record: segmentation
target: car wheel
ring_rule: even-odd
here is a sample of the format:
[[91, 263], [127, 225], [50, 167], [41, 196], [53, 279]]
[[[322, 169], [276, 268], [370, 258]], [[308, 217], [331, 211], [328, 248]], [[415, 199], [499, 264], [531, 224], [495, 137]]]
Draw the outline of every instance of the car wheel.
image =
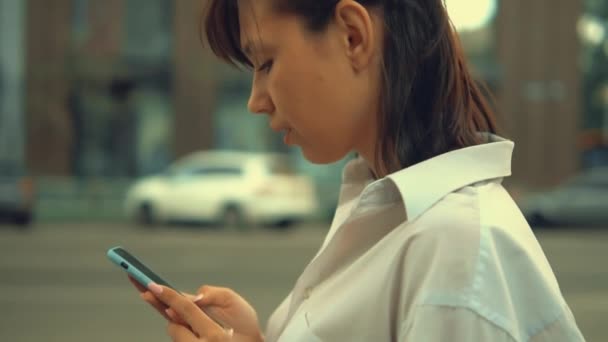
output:
[[246, 224], [242, 210], [236, 205], [229, 205], [225, 207], [222, 215], [221, 222], [225, 228], [234, 229], [244, 229]]
[[146, 202], [141, 204], [137, 212], [137, 222], [142, 225], [148, 226], [152, 226], [158, 223], [158, 220], [156, 216], [154, 206], [150, 203]]
[[292, 220], [288, 219], [284, 219], [275, 223], [272, 227], [276, 229], [277, 230], [285, 231], [291, 228], [295, 225], [295, 222]]
[[14, 220], [14, 222], [18, 225], [22, 227], [26, 227], [29, 226], [32, 220], [32, 214], [28, 212], [24, 212], [26, 213], [20, 213], [15, 215]]
[[541, 227], [549, 227], [553, 225], [549, 220], [545, 218], [542, 214], [538, 213], [533, 213], [535, 214], [530, 215], [530, 217], [528, 220], [529, 225], [534, 228]]

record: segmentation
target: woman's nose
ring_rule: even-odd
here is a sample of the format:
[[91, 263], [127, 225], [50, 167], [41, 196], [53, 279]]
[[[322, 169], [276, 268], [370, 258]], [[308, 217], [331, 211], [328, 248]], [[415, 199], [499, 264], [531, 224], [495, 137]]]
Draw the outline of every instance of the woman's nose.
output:
[[254, 81], [252, 87], [250, 97], [248, 103], [248, 109], [251, 113], [260, 114], [269, 114], [273, 112], [274, 108], [272, 101], [267, 91], [262, 87]]

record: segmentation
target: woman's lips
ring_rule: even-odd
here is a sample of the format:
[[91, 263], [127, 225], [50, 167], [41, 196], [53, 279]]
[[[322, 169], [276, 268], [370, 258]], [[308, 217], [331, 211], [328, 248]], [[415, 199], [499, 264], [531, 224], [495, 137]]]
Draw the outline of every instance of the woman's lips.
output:
[[287, 129], [283, 132], [285, 132], [283, 139], [284, 143], [287, 145], [292, 145], [292, 140], [291, 142], [292, 135], [292, 131], [291, 129]]

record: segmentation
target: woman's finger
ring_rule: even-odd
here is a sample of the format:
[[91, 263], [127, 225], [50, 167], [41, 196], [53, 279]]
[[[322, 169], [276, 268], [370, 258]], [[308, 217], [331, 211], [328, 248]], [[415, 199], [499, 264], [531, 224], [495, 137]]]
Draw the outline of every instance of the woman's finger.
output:
[[187, 324], [183, 319], [170, 308], [169, 308], [165, 310], [166, 315], [170, 318], [169, 322], [179, 323], [177, 324], [185, 325]]
[[196, 302], [198, 306], [211, 306], [224, 307], [229, 306], [230, 300], [234, 295], [232, 291], [228, 288], [216, 287], [206, 285], [199, 288], [197, 292], [198, 294]]
[[166, 311], [169, 307], [156, 299], [156, 298], [153, 294], [148, 291], [147, 292], [141, 293], [140, 296], [142, 299], [150, 305], [163, 316], [168, 320], [173, 320], [167, 315]]
[[178, 315], [191, 327], [194, 332], [200, 336], [219, 336], [219, 334], [226, 334], [226, 331], [205, 314], [193, 301], [170, 288], [156, 284], [149, 284], [149, 289], [159, 301], [170, 307]]
[[142, 299], [152, 306], [168, 321], [187, 326], [187, 323], [177, 314], [167, 306], [154, 297], [154, 295], [148, 291], [141, 294]]
[[[187, 324], [181, 317], [166, 305], [161, 302], [148, 290], [140, 294], [140, 297], [150, 305], [156, 309], [164, 318], [175, 323], [185, 325]], [[188, 299], [194, 302], [198, 296], [190, 295], [192, 294], [183, 293]]]
[[167, 334], [171, 337], [172, 341], [177, 342], [198, 341], [197, 337], [191, 330], [187, 328], [182, 325], [173, 323], [170, 322], [167, 328]]
[[139, 292], [144, 293], [142, 292], [147, 292], [148, 290], [145, 286], [141, 285], [138, 281], [131, 277], [131, 275], [128, 275], [128, 278], [130, 282], [134, 285]]
[[196, 303], [197, 303], [202, 299], [203, 295], [199, 294], [200, 295], [194, 295], [183, 292], [182, 293], [182, 294], [192, 301]]
[[167, 315], [165, 311], [168, 307], [157, 300], [146, 288], [133, 278], [129, 274], [128, 277], [129, 280], [137, 289], [140, 293], [140, 297], [149, 304], [157, 310], [166, 320], [171, 320], [169, 316]]

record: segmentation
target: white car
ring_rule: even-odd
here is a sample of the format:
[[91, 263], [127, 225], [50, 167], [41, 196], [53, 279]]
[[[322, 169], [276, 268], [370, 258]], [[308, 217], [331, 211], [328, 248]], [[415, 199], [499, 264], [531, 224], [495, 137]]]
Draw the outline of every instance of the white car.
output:
[[544, 192], [534, 193], [527, 196], [522, 196], [518, 204], [532, 227], [565, 225], [576, 226], [608, 226], [608, 167], [598, 167], [583, 172], [551, 190]]
[[24, 228], [30, 224], [33, 216], [35, 197], [35, 190], [33, 178], [27, 176], [23, 167], [16, 160], [0, 160], [0, 220], [7, 219], [15, 223]]
[[293, 223], [311, 218], [318, 213], [319, 207], [313, 181], [308, 177], [295, 174], [289, 166], [287, 157], [280, 154], [256, 153], [229, 151], [205, 151], [192, 154], [179, 160], [169, 167], [165, 173], [145, 178], [135, 183], [127, 193], [125, 207], [128, 215], [145, 224], [173, 221], [200, 221], [221, 223], [228, 226], [245, 226], [251, 224], [272, 224], [282, 228], [288, 227]]

